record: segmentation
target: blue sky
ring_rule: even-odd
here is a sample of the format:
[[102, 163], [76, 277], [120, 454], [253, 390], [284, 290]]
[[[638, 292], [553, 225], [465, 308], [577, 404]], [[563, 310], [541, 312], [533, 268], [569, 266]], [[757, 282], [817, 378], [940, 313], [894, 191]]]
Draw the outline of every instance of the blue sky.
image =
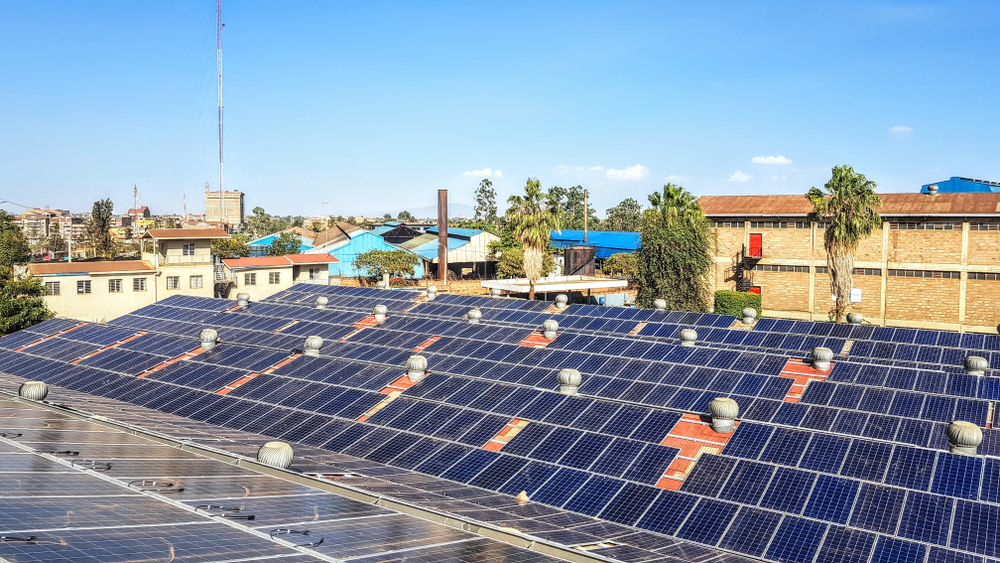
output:
[[[712, 2], [524, 3], [225, 2], [226, 186], [246, 192], [247, 206], [284, 214], [395, 212], [432, 205], [438, 188], [449, 188], [452, 202], [468, 203], [487, 168], [502, 199], [536, 176], [545, 187], [583, 184], [600, 212], [629, 196], [640, 200], [670, 180], [697, 194], [801, 193], [828, 180], [830, 167], [847, 162], [879, 183], [881, 191], [915, 191], [922, 184], [959, 175], [1000, 181], [997, 33], [1000, 5], [994, 2], [722, 3]], [[184, 193], [191, 213], [202, 213], [204, 181], [217, 188], [215, 2], [0, 2], [0, 199], [86, 211], [96, 198], [111, 197], [120, 211], [130, 206], [133, 182], [155, 213], [180, 212]]]

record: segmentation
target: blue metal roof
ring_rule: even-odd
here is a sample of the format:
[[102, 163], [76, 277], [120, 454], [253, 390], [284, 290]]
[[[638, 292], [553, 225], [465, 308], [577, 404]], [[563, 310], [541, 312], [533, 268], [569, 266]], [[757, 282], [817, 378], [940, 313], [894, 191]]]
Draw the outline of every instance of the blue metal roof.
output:
[[[276, 233], [255, 240], [246, 244], [251, 247], [269, 247], [272, 243], [281, 233]], [[300, 245], [299, 249], [299, 253], [302, 253], [314, 247], [307, 244], [303, 241]]]
[[[481, 230], [448, 226], [448, 233], [449, 237], [456, 236], [470, 238], [485, 232]], [[426, 233], [433, 234], [437, 234], [439, 229], [435, 226], [426, 229]]]
[[599, 231], [587, 231], [587, 243], [584, 243], [584, 230], [563, 230], [561, 231], [551, 231], [550, 236], [552, 245], [557, 248], [581, 245], [591, 246], [597, 248], [596, 258], [603, 259], [617, 253], [637, 251], [640, 247], [640, 234], [635, 232]]
[[[938, 185], [938, 193], [1000, 193], [1000, 182], [996, 182], [959, 177], [951, 177], [949, 180], [932, 183]], [[932, 184], [922, 185], [921, 193], [928, 193], [928, 187]]]
[[[439, 246], [439, 241], [436, 240], [428, 242], [413, 249], [411, 251], [428, 260], [432, 260], [438, 256]], [[467, 240], [459, 238], [455, 238], [448, 236], [448, 250], [449, 252], [470, 243]]]
[[393, 229], [397, 227], [387, 223], [381, 226], [378, 226], [371, 229], [371, 232], [375, 234], [380, 235]]

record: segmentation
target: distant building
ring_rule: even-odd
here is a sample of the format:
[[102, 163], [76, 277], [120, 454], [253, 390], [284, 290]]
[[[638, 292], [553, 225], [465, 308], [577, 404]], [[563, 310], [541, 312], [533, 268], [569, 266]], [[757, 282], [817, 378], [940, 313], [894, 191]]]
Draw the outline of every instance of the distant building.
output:
[[299, 236], [302, 242], [299, 248], [299, 253], [303, 253], [311, 249], [314, 245], [314, 240], [319, 234], [311, 230], [298, 227], [291, 227], [283, 231], [265, 236], [252, 241], [248, 243], [251, 252], [251, 256], [267, 256], [271, 245], [283, 232], [290, 233]]
[[[859, 245], [853, 272], [853, 289], [849, 311], [862, 313], [867, 321], [877, 325], [996, 333], [1000, 315], [1000, 193], [939, 193], [935, 195], [916, 193], [881, 194], [883, 227]], [[754, 196], [702, 196], [698, 201], [707, 217], [714, 222], [717, 240], [712, 287], [760, 293], [765, 316], [805, 320], [825, 320], [833, 302], [824, 241], [826, 224], [809, 220], [812, 205], [804, 195], [762, 195]]]
[[[223, 192], [220, 202], [220, 192], [216, 191], [205, 191], [205, 222], [212, 224], [222, 224], [234, 226], [243, 224], [245, 214], [244, 209], [244, 194], [239, 191], [227, 191]], [[224, 212], [224, 216], [220, 217], [220, 212]]]
[[928, 193], [931, 185], [936, 185], [939, 193], [1000, 193], [1000, 182], [996, 182], [959, 177], [951, 177], [949, 180], [923, 185], [921, 189], [921, 193]]
[[[359, 255], [372, 250], [391, 251], [401, 250], [400, 248], [386, 242], [381, 236], [357, 226], [343, 222], [337, 222], [334, 226], [317, 235], [313, 241], [314, 247], [308, 251], [309, 254], [320, 253], [325, 253], [337, 258], [339, 262], [331, 265], [330, 276], [361, 276], [367, 274], [353, 267], [353, 263]], [[417, 279], [422, 278], [424, 274], [424, 266], [422, 262], [415, 267], [415, 273], [413, 277]]]
[[[483, 230], [452, 227], [448, 227], [447, 267], [458, 279], [472, 274], [481, 277], [491, 277], [495, 276], [496, 262], [491, 260], [492, 254], [488, 247], [489, 243], [500, 240], [498, 236]], [[440, 246], [437, 226], [426, 229], [426, 233], [400, 244], [399, 248], [410, 251], [423, 258], [430, 273], [436, 272], [439, 261]]]

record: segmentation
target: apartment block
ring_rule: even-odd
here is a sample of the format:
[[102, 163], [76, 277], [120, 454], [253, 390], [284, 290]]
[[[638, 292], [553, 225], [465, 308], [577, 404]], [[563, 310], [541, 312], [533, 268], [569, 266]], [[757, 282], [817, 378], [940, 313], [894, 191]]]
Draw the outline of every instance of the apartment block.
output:
[[205, 191], [205, 222], [212, 224], [223, 224], [233, 226], [242, 224], [245, 216], [244, 203], [244, 194], [239, 191], [225, 191], [221, 193], [217, 191]]

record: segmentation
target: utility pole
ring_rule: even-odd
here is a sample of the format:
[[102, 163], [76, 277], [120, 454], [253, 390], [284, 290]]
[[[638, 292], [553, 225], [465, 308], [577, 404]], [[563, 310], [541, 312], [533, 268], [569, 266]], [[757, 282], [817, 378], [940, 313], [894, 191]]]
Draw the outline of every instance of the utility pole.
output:
[[133, 236], [137, 235], [138, 226], [139, 218], [139, 212], [137, 184], [133, 184], [134, 208], [133, 207], [134, 215], [134, 221], [132, 230]]
[[186, 194], [182, 194], [183, 219], [183, 223], [187, 223], [188, 218], [186, 208]]
[[223, 141], [224, 137], [223, 132], [223, 82], [222, 49], [222, 30], [224, 26], [221, 15], [222, 11], [222, 0], [217, 0], [217, 61], [218, 83], [218, 117], [219, 139], [219, 203], [220, 227], [224, 228], [225, 209], [224, 192], [224, 158]]
[[588, 231], [589, 208], [588, 197], [588, 192], [585, 188], [584, 193], [585, 202], [584, 209], [584, 242], [586, 243], [588, 239], [587, 231]]

